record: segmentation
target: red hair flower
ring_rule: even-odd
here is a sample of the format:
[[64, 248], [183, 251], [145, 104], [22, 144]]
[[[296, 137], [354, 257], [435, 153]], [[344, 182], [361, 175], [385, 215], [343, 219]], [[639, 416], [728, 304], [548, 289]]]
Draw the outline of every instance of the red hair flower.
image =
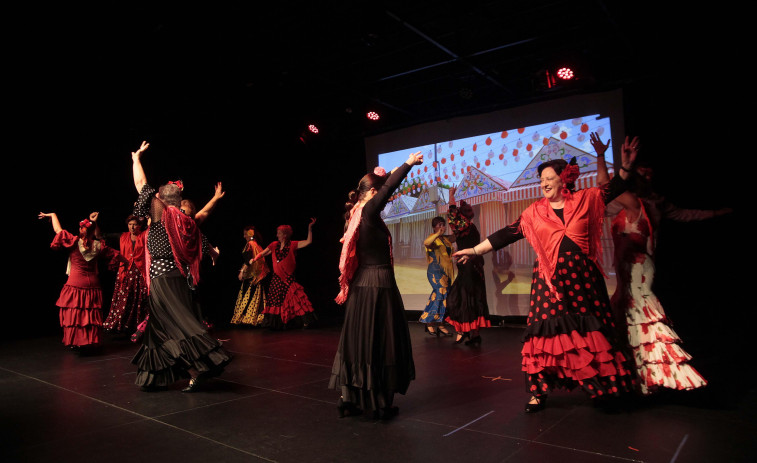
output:
[[375, 167], [373, 173], [376, 175], [383, 177], [387, 175], [385, 170], [384, 168], [379, 166], [380, 167]]
[[176, 180], [178, 181], [169, 181], [168, 184], [172, 184], [176, 185], [183, 193], [183, 182], [180, 180]]
[[88, 228], [92, 226], [92, 222], [89, 221], [89, 219], [85, 219], [81, 221], [80, 220], [79, 226], [82, 227]]

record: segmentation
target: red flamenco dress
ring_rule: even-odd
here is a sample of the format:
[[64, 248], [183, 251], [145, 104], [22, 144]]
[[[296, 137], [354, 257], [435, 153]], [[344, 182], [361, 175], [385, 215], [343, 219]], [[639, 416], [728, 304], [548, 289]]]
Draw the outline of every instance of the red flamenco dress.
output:
[[80, 347], [99, 344], [102, 326], [102, 292], [98, 277], [97, 264], [99, 258], [108, 259], [110, 264], [115, 266], [118, 252], [96, 240], [92, 244], [91, 248], [86, 248], [80, 238], [62, 229], [56, 235], [51, 244], [52, 249], [69, 249], [69, 257], [67, 269], [68, 279], [61, 292], [56, 304], [59, 308], [59, 317], [61, 326], [63, 330], [63, 344], [72, 347]]
[[624, 209], [612, 221], [612, 234], [615, 247], [616, 269], [619, 286], [612, 298], [612, 304], [615, 311], [625, 317], [629, 345], [632, 349], [642, 394], [649, 394], [660, 388], [690, 390], [704, 386], [708, 383], [697, 371], [687, 363], [692, 357], [678, 345], [681, 342], [657, 297], [651, 290], [655, 274], [654, 253], [654, 236], [652, 223], [643, 202], [640, 200], [640, 214], [633, 222], [629, 220]]
[[526, 391], [537, 397], [548, 395], [555, 388], [573, 389], [580, 386], [591, 398], [614, 396], [633, 389], [632, 369], [626, 366], [628, 361], [621, 351], [621, 345], [616, 338], [610, 303], [603, 275], [598, 263], [601, 257], [600, 237], [605, 204], [624, 189], [621, 182], [616, 176], [607, 188], [590, 188], [567, 195], [563, 209], [553, 209], [547, 199], [541, 199], [527, 208], [516, 222], [490, 236], [489, 240], [495, 250], [526, 237], [538, 256], [534, 266], [527, 326], [523, 338], [522, 369], [526, 375]]
[[114, 289], [110, 312], [104, 324], [104, 328], [109, 331], [118, 332], [133, 331], [149, 314], [149, 301], [146, 280], [145, 241], [146, 232], [142, 231], [133, 241], [131, 233], [125, 232], [120, 235], [120, 252], [129, 262], [121, 264]]
[[301, 285], [295, 281], [294, 273], [296, 268], [296, 260], [295, 256], [298, 246], [298, 241], [288, 241], [282, 249], [280, 241], [274, 241], [268, 247], [272, 253], [273, 273], [267, 295], [266, 307], [263, 311], [263, 326], [272, 329], [284, 329], [288, 323], [297, 317], [304, 327], [316, 320], [313, 307]]

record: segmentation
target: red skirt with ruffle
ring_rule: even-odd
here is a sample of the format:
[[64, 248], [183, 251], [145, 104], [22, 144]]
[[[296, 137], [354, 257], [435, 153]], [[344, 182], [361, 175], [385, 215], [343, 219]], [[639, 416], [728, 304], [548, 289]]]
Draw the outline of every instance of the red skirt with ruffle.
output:
[[63, 344], [67, 346], [82, 346], [99, 343], [102, 324], [102, 315], [101, 311], [102, 301], [102, 292], [100, 288], [81, 288], [65, 285], [62, 290], [56, 305], [60, 308], [59, 313], [60, 324], [63, 329]]

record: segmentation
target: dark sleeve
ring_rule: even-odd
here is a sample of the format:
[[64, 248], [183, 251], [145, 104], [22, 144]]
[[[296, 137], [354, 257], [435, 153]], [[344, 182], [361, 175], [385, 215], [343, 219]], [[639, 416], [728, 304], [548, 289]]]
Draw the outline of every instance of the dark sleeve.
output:
[[209, 241], [207, 237], [207, 236], [202, 233], [201, 232], [201, 236], [202, 254], [204, 256], [206, 256], [210, 254], [210, 250], [212, 246]]
[[628, 188], [627, 182], [618, 175], [615, 175], [610, 181], [609, 183], [602, 186], [603, 192], [604, 201], [605, 205], [609, 204], [613, 200], [620, 195], [625, 192]]
[[364, 209], [364, 214], [371, 214], [376, 212], [377, 208], [379, 213], [385, 206], [392, 193], [397, 189], [401, 182], [409, 172], [412, 167], [406, 164], [408, 163], [403, 163], [390, 175], [382, 187], [378, 190], [376, 195], [367, 203]]
[[520, 228], [520, 217], [517, 221], [503, 228], [489, 236], [488, 239], [490, 243], [495, 251], [524, 238], [524, 236]]
[[662, 216], [667, 219], [682, 222], [696, 221], [710, 219], [715, 216], [715, 210], [706, 210], [686, 209], [680, 208], [664, 200], [659, 205]]
[[140, 192], [137, 200], [134, 205], [133, 214], [139, 217], [149, 217], [150, 211], [151, 199], [155, 196], [156, 190], [147, 184], [145, 184]]

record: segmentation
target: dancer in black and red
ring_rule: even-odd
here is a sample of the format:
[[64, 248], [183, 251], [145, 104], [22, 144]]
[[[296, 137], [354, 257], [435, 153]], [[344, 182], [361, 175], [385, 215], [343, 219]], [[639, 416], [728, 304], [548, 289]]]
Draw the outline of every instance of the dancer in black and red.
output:
[[522, 368], [526, 376], [526, 388], [531, 397], [525, 407], [526, 412], [535, 412], [544, 409], [549, 391], [560, 387], [570, 389], [581, 387], [592, 399], [616, 396], [633, 388], [633, 371], [622, 351], [623, 344], [616, 336], [610, 303], [600, 265], [601, 251], [600, 239], [606, 203], [624, 191], [626, 178], [636, 154], [635, 148], [626, 142], [623, 152], [623, 165], [618, 175], [610, 182], [604, 158], [598, 158], [597, 181], [604, 186], [572, 191], [579, 174], [578, 166], [561, 159], [551, 160], [539, 165], [538, 170], [544, 197], [527, 208], [517, 221], [492, 235], [482, 243], [454, 254], [462, 262], [500, 248], [523, 238], [527, 239], [537, 254], [532, 283], [530, 307], [522, 352]]
[[253, 263], [267, 256], [272, 254], [273, 268], [273, 275], [268, 289], [266, 306], [263, 312], [263, 326], [272, 329], [283, 329], [293, 320], [297, 319], [304, 329], [317, 319], [312, 306], [302, 286], [295, 280], [296, 258], [296, 252], [312, 243], [312, 228], [317, 219], [311, 218], [308, 228], [308, 235], [305, 241], [291, 241], [292, 229], [290, 225], [282, 225], [277, 228], [277, 241], [272, 242], [269, 246], [255, 256], [249, 263]]

